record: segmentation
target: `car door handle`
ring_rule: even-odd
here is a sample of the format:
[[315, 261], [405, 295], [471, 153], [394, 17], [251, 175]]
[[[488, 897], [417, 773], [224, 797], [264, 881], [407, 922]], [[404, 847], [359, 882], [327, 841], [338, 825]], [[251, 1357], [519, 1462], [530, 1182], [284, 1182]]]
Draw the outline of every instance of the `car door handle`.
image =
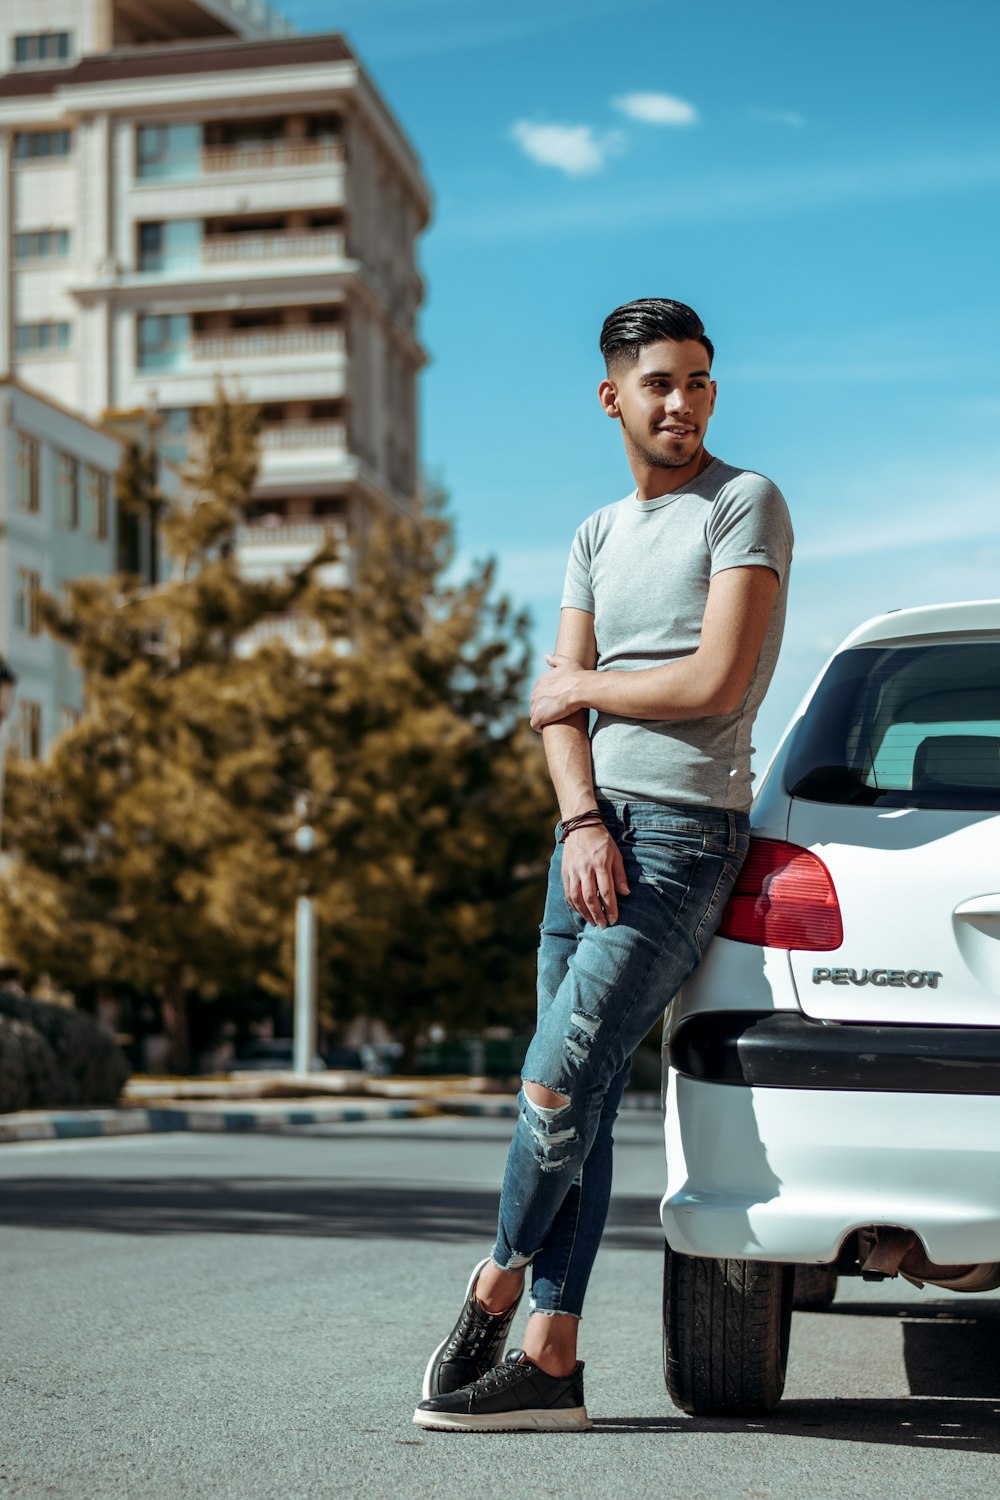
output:
[[1000, 917], [1000, 894], [988, 894], [965, 901], [955, 908], [954, 914], [956, 918], [971, 920], [983, 917]]

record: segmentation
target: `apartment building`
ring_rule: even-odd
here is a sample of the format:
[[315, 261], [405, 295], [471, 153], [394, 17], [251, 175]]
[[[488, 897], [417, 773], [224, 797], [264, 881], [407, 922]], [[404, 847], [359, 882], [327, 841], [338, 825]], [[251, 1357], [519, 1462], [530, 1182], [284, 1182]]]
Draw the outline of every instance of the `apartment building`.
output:
[[211, 401], [218, 380], [263, 408], [262, 469], [239, 553], [247, 571], [258, 575], [305, 560], [329, 528], [356, 529], [373, 507], [408, 508], [418, 479], [416, 378], [425, 358], [416, 329], [422, 294], [415, 247], [429, 214], [429, 193], [407, 139], [341, 35], [295, 36], [277, 10], [257, 0], [2, 0], [0, 21], [0, 370], [95, 422], [116, 411], [155, 409], [164, 425], [167, 456], [182, 457], [195, 410]]
[[11, 738], [21, 755], [40, 757], [60, 730], [75, 719], [82, 706], [80, 677], [67, 652], [41, 629], [38, 604], [41, 591], [57, 594], [68, 579], [81, 576], [106, 576], [115, 571], [117, 540], [114, 511], [114, 476], [121, 459], [123, 440], [12, 380], [0, 378], [0, 598], [0, 653], [19, 678]]

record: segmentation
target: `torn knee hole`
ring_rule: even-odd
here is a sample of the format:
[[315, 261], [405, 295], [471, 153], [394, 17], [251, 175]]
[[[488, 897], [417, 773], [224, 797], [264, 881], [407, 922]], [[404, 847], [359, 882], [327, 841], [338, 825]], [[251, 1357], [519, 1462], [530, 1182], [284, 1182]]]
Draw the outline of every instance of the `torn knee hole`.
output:
[[558, 1111], [566, 1108], [570, 1102], [567, 1098], [537, 1083], [526, 1081], [524, 1085], [525, 1096], [535, 1109], [549, 1111]]

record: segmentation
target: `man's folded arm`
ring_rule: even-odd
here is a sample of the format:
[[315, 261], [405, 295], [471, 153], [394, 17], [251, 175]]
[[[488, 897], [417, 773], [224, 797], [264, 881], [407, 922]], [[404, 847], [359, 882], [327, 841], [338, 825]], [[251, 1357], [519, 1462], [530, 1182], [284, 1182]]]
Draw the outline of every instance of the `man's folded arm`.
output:
[[557, 651], [549, 660], [555, 669], [537, 682], [532, 701], [531, 724], [538, 730], [586, 707], [624, 718], [659, 721], [696, 719], [734, 713], [743, 701], [751, 683], [779, 589], [778, 575], [769, 566], [753, 565], [724, 569], [711, 578], [699, 645], [692, 654], [661, 666], [629, 671], [595, 671], [567, 653]]

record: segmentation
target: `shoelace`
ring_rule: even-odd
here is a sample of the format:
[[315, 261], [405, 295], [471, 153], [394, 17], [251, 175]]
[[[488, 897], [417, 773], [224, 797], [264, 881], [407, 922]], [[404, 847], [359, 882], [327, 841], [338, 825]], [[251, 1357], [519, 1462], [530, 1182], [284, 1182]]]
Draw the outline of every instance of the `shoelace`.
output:
[[532, 1373], [532, 1366], [515, 1360], [505, 1360], [503, 1363], [489, 1370], [474, 1383], [476, 1390], [485, 1393], [492, 1393], [511, 1385]]
[[450, 1341], [445, 1352], [446, 1357], [465, 1347], [476, 1355], [487, 1340], [495, 1337], [503, 1324], [509, 1317], [509, 1312], [494, 1315], [476, 1305], [470, 1305], [466, 1309], [453, 1337]]

